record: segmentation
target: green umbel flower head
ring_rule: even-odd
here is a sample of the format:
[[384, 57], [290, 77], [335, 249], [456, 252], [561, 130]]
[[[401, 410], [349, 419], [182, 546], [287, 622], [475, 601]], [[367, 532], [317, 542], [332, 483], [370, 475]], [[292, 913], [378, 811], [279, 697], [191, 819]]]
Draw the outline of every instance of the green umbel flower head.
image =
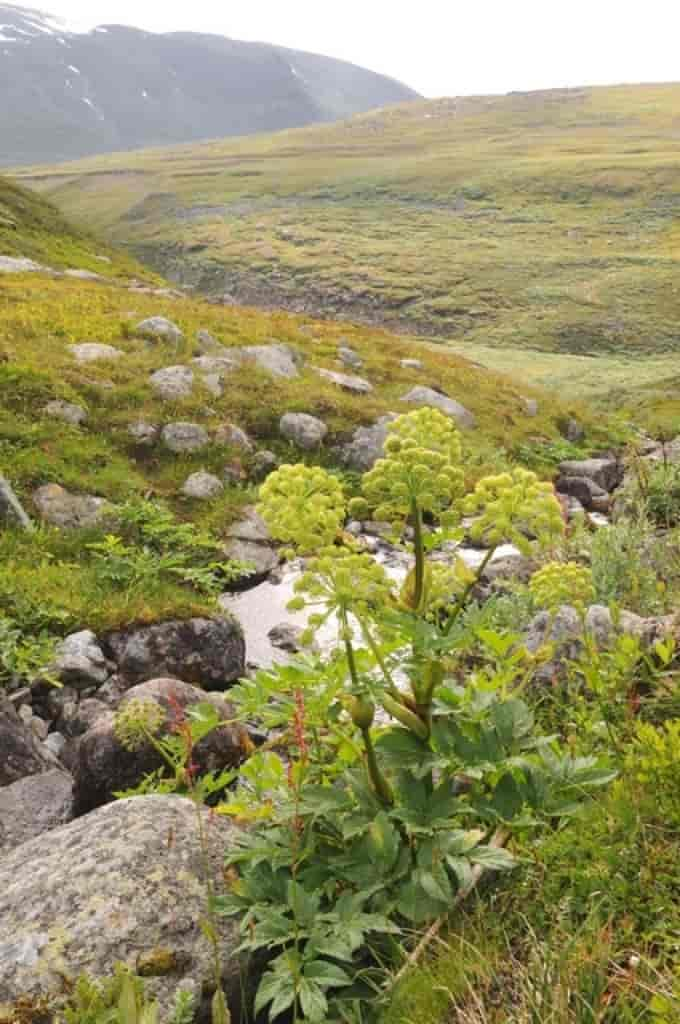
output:
[[586, 606], [591, 604], [595, 598], [595, 592], [591, 569], [573, 562], [551, 562], [533, 574], [529, 583], [529, 589], [537, 605], [543, 609], [554, 610], [567, 603], [581, 610]]
[[165, 714], [162, 708], [154, 701], [138, 699], [132, 699], [125, 704], [116, 712], [114, 724], [114, 734], [122, 746], [129, 751], [137, 751], [148, 742], [149, 736], [155, 736], [164, 724]]
[[285, 464], [269, 476], [260, 489], [260, 499], [257, 509], [275, 539], [292, 545], [303, 553], [310, 552], [332, 543], [344, 521], [346, 512], [345, 499], [341, 484], [335, 477], [319, 467], [308, 467], [303, 464], [291, 465]]
[[564, 534], [564, 520], [561, 508], [550, 483], [541, 482], [534, 473], [522, 468], [516, 468], [512, 472], [486, 477], [479, 481], [472, 494], [468, 495], [462, 503], [463, 513], [474, 518], [469, 534], [473, 540], [492, 547], [505, 542], [514, 544], [526, 553], [530, 547], [528, 538], [534, 537], [543, 548], [555, 543]]
[[422, 511], [429, 513], [444, 522], [452, 517], [447, 515], [454, 501], [463, 493], [464, 480], [460, 465], [462, 454], [459, 434], [450, 419], [435, 409], [426, 407], [398, 417], [388, 425], [388, 435], [384, 448], [385, 454], [363, 478], [362, 487], [365, 498], [354, 500], [350, 505], [350, 513], [363, 519], [370, 510], [376, 520], [394, 523], [396, 528], [412, 513], [414, 501]]
[[392, 592], [392, 585], [384, 569], [368, 553], [344, 547], [328, 547], [320, 552], [318, 556], [310, 560], [307, 570], [294, 585], [296, 596], [287, 606], [292, 610], [299, 610], [311, 606], [318, 606], [324, 610], [310, 615], [308, 622], [312, 630], [322, 624], [333, 611], [350, 611], [359, 617], [390, 601]]

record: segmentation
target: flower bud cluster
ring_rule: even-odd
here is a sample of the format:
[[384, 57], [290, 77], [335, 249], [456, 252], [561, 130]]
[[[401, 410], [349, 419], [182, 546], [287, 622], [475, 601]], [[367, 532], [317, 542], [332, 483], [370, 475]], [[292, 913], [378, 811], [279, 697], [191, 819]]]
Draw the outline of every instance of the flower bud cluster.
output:
[[439, 518], [463, 492], [464, 480], [461, 468], [461, 446], [459, 434], [449, 418], [433, 408], [425, 408], [400, 416], [388, 425], [388, 435], [384, 448], [385, 454], [363, 478], [362, 487], [365, 498], [354, 500], [350, 505], [351, 514], [363, 519], [370, 510], [377, 521], [392, 522], [397, 528], [409, 516], [415, 501], [421, 510]]
[[496, 546], [506, 542], [515, 544], [520, 550], [527, 551], [529, 547], [528, 538], [534, 536], [542, 547], [555, 543], [564, 534], [564, 521], [561, 509], [551, 484], [540, 481], [534, 473], [522, 468], [517, 468], [509, 472], [484, 478], [478, 482], [473, 493], [467, 496], [462, 504], [463, 514], [474, 517], [470, 532], [471, 539], [489, 546]]
[[321, 614], [312, 614], [308, 621], [311, 628], [319, 626], [331, 611], [337, 609], [351, 609], [353, 613], [360, 617], [391, 600], [392, 584], [383, 567], [374, 561], [370, 554], [345, 547], [331, 547], [322, 550], [317, 557], [311, 559], [307, 569], [293, 587], [297, 595], [287, 606], [292, 610], [300, 610], [306, 606], [316, 604], [324, 606], [325, 612]]
[[127, 750], [132, 752], [138, 750], [148, 742], [149, 735], [154, 736], [159, 732], [165, 721], [165, 714], [162, 708], [155, 701], [138, 699], [133, 699], [122, 705], [116, 713], [114, 724], [114, 733], [119, 743]]
[[591, 569], [573, 562], [551, 562], [533, 574], [529, 583], [529, 589], [537, 605], [543, 609], [554, 610], [565, 604], [569, 604], [581, 610], [595, 600], [595, 592]]
[[257, 509], [275, 539], [291, 544], [302, 552], [310, 552], [333, 542], [344, 521], [346, 512], [345, 498], [340, 482], [328, 472], [318, 467], [308, 467], [303, 464], [291, 465], [285, 464], [269, 476], [260, 489], [260, 499]]

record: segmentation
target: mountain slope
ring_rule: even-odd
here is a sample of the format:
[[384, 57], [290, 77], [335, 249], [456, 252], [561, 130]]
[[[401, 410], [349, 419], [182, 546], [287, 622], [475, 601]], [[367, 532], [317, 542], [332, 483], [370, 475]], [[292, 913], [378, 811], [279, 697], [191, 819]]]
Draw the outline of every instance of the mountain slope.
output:
[[677, 124], [680, 84], [570, 90], [423, 102], [358, 116], [337, 125], [317, 126], [278, 135], [114, 156], [25, 174], [26, 182], [45, 191], [73, 217], [92, 223], [176, 280], [253, 303], [364, 318], [460, 343], [588, 356], [655, 356], [680, 352], [680, 292], [677, 288], [680, 252], [680, 135]]
[[123, 26], [103, 26], [85, 34], [69, 31], [53, 18], [31, 9], [0, 4], [0, 135], [3, 140], [0, 165], [62, 159], [141, 146], [275, 130], [329, 120], [416, 97], [416, 93], [396, 81], [342, 61], [265, 44], [240, 42], [217, 36], [188, 33], [155, 34]]

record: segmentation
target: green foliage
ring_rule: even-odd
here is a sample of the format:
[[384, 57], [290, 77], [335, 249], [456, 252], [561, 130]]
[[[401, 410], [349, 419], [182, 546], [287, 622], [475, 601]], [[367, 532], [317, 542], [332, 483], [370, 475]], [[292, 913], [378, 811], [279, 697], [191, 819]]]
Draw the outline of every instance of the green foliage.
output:
[[33, 681], [37, 677], [49, 681], [49, 668], [55, 653], [56, 639], [44, 630], [35, 635], [25, 633], [17, 622], [0, 615], [0, 687], [9, 685], [14, 682], [20, 683]]
[[657, 803], [658, 816], [670, 827], [680, 829], [680, 719], [668, 721], [657, 727], [648, 722], [637, 722], [632, 744], [626, 756], [626, 767], [631, 776], [637, 784], [652, 792]]
[[659, 536], [642, 510], [617, 520], [606, 529], [598, 530], [588, 545], [596, 600], [605, 605], [615, 604], [644, 616], [670, 611], [680, 583], [680, 565], [676, 552], [676, 537]]
[[109, 979], [98, 982], [84, 975], [79, 978], [65, 1008], [57, 1017], [57, 1024], [190, 1024], [194, 1019], [195, 1003], [191, 993], [181, 990], [177, 993], [174, 1007], [167, 1018], [161, 1020], [157, 1003], [145, 997], [143, 980], [123, 965], [117, 965], [114, 975]]
[[659, 462], [642, 471], [638, 477], [638, 491], [644, 502], [649, 516], [657, 526], [668, 528], [680, 525], [680, 466]]

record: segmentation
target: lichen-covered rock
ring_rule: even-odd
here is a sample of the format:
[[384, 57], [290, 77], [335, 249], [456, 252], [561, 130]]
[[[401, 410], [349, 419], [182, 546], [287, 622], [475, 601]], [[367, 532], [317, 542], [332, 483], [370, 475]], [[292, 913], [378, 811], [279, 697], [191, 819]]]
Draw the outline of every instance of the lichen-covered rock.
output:
[[624, 465], [615, 458], [592, 458], [581, 460], [570, 460], [563, 462], [559, 465], [559, 471], [562, 477], [588, 478], [605, 491], [610, 492], [616, 488], [622, 481], [624, 473]]
[[136, 421], [128, 426], [128, 433], [137, 445], [144, 447], [152, 447], [156, 442], [160, 434], [160, 429], [157, 425], [149, 423], [145, 421]]
[[314, 368], [318, 375], [343, 389], [351, 393], [360, 394], [365, 394], [373, 391], [373, 387], [370, 382], [358, 376], [345, 374], [318, 367]]
[[178, 454], [201, 450], [210, 444], [210, 439], [207, 431], [198, 424], [186, 422], [174, 422], [166, 425], [160, 434], [164, 445], [171, 451]]
[[423, 386], [416, 386], [400, 399], [401, 401], [410, 403], [419, 406], [429, 406], [435, 408], [455, 420], [461, 428], [470, 429], [474, 427], [476, 422], [474, 415], [459, 402], [429, 387]]
[[115, 668], [106, 658], [94, 633], [88, 629], [65, 637], [57, 647], [55, 660], [50, 670], [63, 684], [81, 690], [99, 686], [106, 682]]
[[180, 365], [162, 368], [152, 374], [149, 379], [152, 388], [163, 401], [179, 401], [191, 396], [194, 384], [194, 374], [189, 367]]
[[214, 498], [223, 491], [224, 485], [218, 477], [205, 471], [199, 471], [190, 475], [184, 483], [181, 489], [181, 493], [187, 497], [198, 500], [208, 500]]
[[27, 776], [40, 773], [55, 767], [56, 761], [44, 748], [30, 728], [25, 723], [10, 701], [0, 695], [0, 787], [5, 787]]
[[15, 849], [21, 844], [71, 820], [73, 811], [72, 789], [73, 781], [70, 775], [56, 768], [39, 774], [28, 776], [0, 789], [0, 863], [4, 855]]
[[82, 343], [68, 346], [70, 351], [78, 363], [84, 364], [102, 361], [108, 361], [118, 359], [125, 355], [123, 351], [107, 344], [93, 343]]
[[311, 415], [303, 413], [286, 413], [280, 418], [279, 431], [282, 437], [304, 450], [310, 450], [318, 447], [322, 442], [328, 431], [327, 425], [321, 420]]
[[148, 626], [136, 627], [108, 634], [104, 641], [105, 648], [117, 665], [119, 674], [129, 685], [163, 676], [180, 678], [208, 689], [223, 689], [243, 674], [245, 662], [245, 645], [242, 631], [238, 623], [230, 618], [194, 618], [186, 620], [173, 620]]
[[608, 505], [610, 498], [607, 491], [596, 483], [593, 479], [583, 476], [560, 476], [556, 481], [555, 486], [558, 493], [567, 495], [578, 500], [586, 510], [595, 509], [599, 511], [606, 511], [606, 508], [598, 507], [598, 502], [604, 502]]
[[253, 363], [261, 369], [275, 377], [294, 378], [299, 376], [299, 369], [304, 360], [301, 354], [285, 343], [276, 343], [267, 345], [248, 346], [241, 349], [229, 350], [238, 359]]
[[[207, 902], [204, 856], [198, 836], [197, 809], [190, 800], [178, 797], [146, 796], [115, 802], [81, 819], [51, 831], [48, 841], [36, 838], [14, 850], [0, 865], [0, 1016], [9, 1015], [9, 1007], [21, 996], [61, 997], [65, 985], [84, 973], [97, 977], [109, 976], [120, 960], [134, 968], [141, 958], [152, 960], [159, 951], [167, 951], [162, 976], [146, 978], [147, 991], [161, 1000], [162, 1020], [180, 987], [200, 994], [204, 987], [209, 991], [214, 976], [212, 947], [200, 928]], [[236, 828], [227, 820], [202, 812], [205, 829], [208, 871], [218, 894], [224, 887], [223, 860]], [[239, 942], [237, 921], [219, 918], [217, 922], [224, 985], [236, 1013], [241, 974], [234, 950]]]
[[167, 341], [176, 345], [183, 340], [183, 334], [179, 327], [171, 321], [161, 316], [156, 316], [145, 319], [135, 327], [135, 334], [152, 341]]
[[[115, 730], [116, 712], [109, 711], [96, 719], [93, 726], [79, 739], [70, 764], [74, 777], [74, 809], [79, 816], [111, 800], [116, 792], [124, 791], [140, 782], [145, 775], [162, 767], [164, 763], [156, 748], [147, 742], [129, 751], [119, 740]], [[203, 738], [193, 749], [192, 760], [202, 772], [234, 767], [242, 760], [247, 744], [246, 734], [242, 726], [227, 724], [234, 716], [234, 709], [221, 695], [209, 693], [176, 679], [162, 678], [148, 681], [130, 689], [120, 702], [118, 710], [123, 709], [133, 701], [154, 704], [162, 710], [164, 718], [159, 733], [169, 732], [187, 708], [203, 703], [209, 703], [215, 707], [224, 724]]]
[[88, 416], [86, 410], [82, 407], [76, 404], [57, 399], [50, 402], [44, 407], [44, 414], [51, 418], [60, 420], [74, 426], [82, 426], [87, 420]]
[[82, 495], [74, 494], [57, 484], [47, 484], [33, 492], [32, 500], [41, 518], [52, 525], [67, 529], [87, 527], [97, 525], [105, 516], [110, 507], [106, 500], [90, 495]]

